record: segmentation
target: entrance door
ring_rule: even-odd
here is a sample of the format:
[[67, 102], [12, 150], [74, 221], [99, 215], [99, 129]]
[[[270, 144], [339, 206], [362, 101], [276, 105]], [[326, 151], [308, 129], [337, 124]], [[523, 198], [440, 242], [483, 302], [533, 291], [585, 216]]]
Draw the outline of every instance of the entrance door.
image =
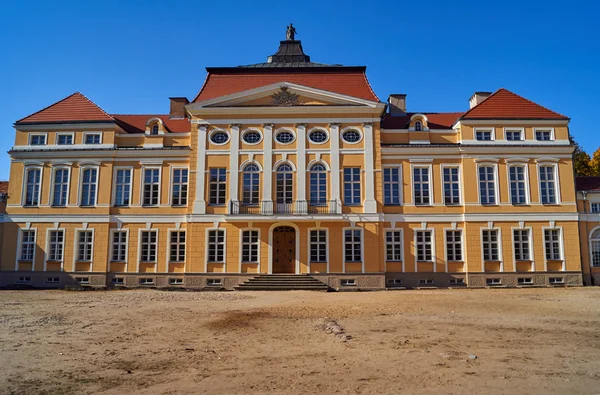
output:
[[273, 273], [295, 273], [296, 241], [295, 228], [288, 226], [281, 226], [283, 227], [278, 227], [273, 230], [273, 244], [272, 249], [273, 253], [272, 257], [273, 261]]

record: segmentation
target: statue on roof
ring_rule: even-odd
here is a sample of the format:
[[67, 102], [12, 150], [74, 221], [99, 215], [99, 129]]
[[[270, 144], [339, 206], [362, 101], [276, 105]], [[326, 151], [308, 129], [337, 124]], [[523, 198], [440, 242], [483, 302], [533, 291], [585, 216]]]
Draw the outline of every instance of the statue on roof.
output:
[[286, 40], [288, 41], [292, 40], [291, 41], [295, 40], [296, 29], [293, 26], [291, 22], [290, 24], [287, 28], [286, 35]]

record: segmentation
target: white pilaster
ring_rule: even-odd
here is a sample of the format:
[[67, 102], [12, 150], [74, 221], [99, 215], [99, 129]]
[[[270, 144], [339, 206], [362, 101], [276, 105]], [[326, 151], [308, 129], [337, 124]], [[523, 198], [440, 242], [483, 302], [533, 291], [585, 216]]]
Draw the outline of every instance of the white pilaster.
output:
[[297, 175], [296, 186], [297, 184], [296, 193], [296, 200], [297, 212], [302, 212], [307, 210], [306, 193], [306, 180], [307, 176], [306, 169], [306, 124], [298, 124], [296, 128], [297, 142]]
[[340, 184], [340, 151], [339, 144], [340, 146], [339, 124], [333, 123], [330, 126], [330, 144], [331, 150], [330, 161], [331, 175], [330, 173], [331, 181], [331, 200], [334, 202], [332, 207], [337, 208], [341, 214]]
[[196, 197], [194, 202], [193, 213], [196, 214], [206, 214], [205, 187], [206, 157], [207, 125], [198, 125], [198, 141], [197, 148], [198, 154], [196, 172]]
[[238, 174], [239, 166], [239, 152], [240, 130], [240, 126], [235, 124], [230, 127], [231, 140], [230, 147], [229, 181], [229, 192], [230, 202], [229, 206], [231, 209], [232, 205], [237, 205], [239, 198], [238, 190], [239, 178]]
[[365, 162], [365, 199], [363, 204], [365, 213], [377, 213], [377, 203], [375, 199], [374, 163], [374, 156], [373, 127], [372, 123], [365, 123], [364, 125], [365, 155], [364, 154]]
[[272, 202], [272, 190], [273, 168], [273, 124], [265, 124], [263, 128], [264, 139], [263, 148], [264, 152], [263, 167], [263, 194], [262, 199], [265, 203], [265, 207], [269, 207]]

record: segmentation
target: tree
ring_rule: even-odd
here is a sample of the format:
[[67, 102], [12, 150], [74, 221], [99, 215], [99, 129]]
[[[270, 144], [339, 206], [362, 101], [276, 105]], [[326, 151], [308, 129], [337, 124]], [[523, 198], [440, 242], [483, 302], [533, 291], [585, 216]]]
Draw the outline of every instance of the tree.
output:
[[591, 175], [596, 176], [600, 176], [600, 148], [594, 152], [594, 153], [592, 158], [590, 162]]
[[575, 175], [578, 177], [587, 176], [600, 175], [600, 148], [594, 155], [594, 159], [598, 154], [597, 166], [595, 167], [592, 166], [593, 161], [590, 157], [579, 145], [569, 133], [569, 139], [574, 146], [573, 159], [573, 163], [575, 171]]

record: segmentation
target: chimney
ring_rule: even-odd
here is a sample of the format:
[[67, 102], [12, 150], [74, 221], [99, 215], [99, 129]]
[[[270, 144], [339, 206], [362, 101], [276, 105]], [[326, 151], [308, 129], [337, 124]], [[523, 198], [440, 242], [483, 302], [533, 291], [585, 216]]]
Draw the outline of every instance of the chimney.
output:
[[471, 97], [469, 100], [470, 105], [470, 109], [471, 109], [479, 104], [488, 98], [492, 93], [493, 92], [475, 92]]
[[186, 116], [185, 105], [189, 104], [188, 98], [182, 97], [171, 97], [170, 100], [170, 107], [169, 118], [173, 119], [174, 118], [185, 118]]
[[395, 115], [404, 115], [406, 112], [406, 94], [390, 94], [388, 98], [388, 102], [389, 106], [390, 114]]

